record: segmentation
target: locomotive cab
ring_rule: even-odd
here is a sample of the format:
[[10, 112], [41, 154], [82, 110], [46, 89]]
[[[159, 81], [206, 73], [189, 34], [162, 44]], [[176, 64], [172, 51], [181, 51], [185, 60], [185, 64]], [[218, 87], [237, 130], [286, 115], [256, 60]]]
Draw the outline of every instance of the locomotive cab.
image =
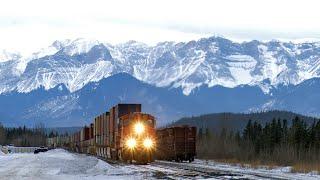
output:
[[145, 164], [154, 161], [154, 157], [156, 145], [155, 138], [155, 118], [151, 115], [139, 112], [134, 112], [136, 113], [131, 113], [120, 117], [119, 126], [120, 137], [121, 135], [120, 141], [119, 158], [124, 161], [134, 163]]

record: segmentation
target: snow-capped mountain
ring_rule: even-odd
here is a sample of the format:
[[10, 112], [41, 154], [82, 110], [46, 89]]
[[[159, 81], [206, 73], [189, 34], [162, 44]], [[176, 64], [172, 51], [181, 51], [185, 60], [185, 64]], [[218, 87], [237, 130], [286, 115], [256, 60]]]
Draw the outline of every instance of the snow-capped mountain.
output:
[[16, 52], [10, 52], [6, 50], [0, 50], [0, 63], [3, 62], [11, 60], [18, 60], [20, 58], [20, 54]]
[[73, 40], [56, 41], [50, 46], [32, 54], [32, 56], [24, 57], [14, 54], [10, 54], [3, 51], [0, 60], [0, 93], [15, 91], [22, 92], [29, 92], [42, 86], [46, 89], [52, 88], [59, 84], [64, 84], [72, 92], [77, 91], [90, 82], [95, 82], [118, 73], [125, 72], [144, 82], [161, 87], [182, 87], [184, 95], [189, 95], [195, 88], [204, 85], [211, 87], [217, 85], [232, 88], [241, 85], [259, 86], [267, 94], [271, 88], [283, 84], [287, 85], [292, 84], [296, 85], [307, 79], [319, 77], [320, 57], [320, 43], [292, 43], [276, 41], [264, 42], [254, 41], [238, 43], [219, 37], [211, 37], [185, 43], [165, 42], [152, 46], [133, 41], [122, 44], [114, 45], [94, 40], [77, 39]]
[[272, 41], [266, 42], [254, 41], [239, 43], [220, 37], [212, 37], [188, 42], [162, 42], [152, 46], [135, 41], [114, 45], [104, 42], [83, 39], [56, 41], [50, 46], [42, 49], [28, 56], [24, 56], [16, 52], [0, 51], [0, 122], [2, 117], [11, 121], [18, 119], [25, 123], [31, 120], [38, 121], [50, 120], [51, 125], [57, 124], [63, 126], [69, 125], [68, 122], [74, 125], [79, 121], [84, 122], [103, 111], [106, 107], [119, 102], [140, 102], [144, 104], [147, 111], [155, 114], [164, 123], [188, 115], [225, 111], [242, 112], [276, 109], [289, 110], [308, 115], [320, 116], [320, 98], [317, 92], [320, 85], [320, 42], [295, 43], [289, 42]]

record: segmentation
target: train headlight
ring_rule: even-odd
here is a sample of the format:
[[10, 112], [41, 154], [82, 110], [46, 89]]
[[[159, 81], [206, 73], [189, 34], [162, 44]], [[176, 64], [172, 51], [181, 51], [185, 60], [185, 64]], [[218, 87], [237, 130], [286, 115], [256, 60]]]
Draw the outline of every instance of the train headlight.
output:
[[126, 142], [126, 146], [130, 149], [132, 149], [136, 147], [136, 143], [137, 144], [135, 139], [133, 138], [129, 138]]
[[146, 138], [143, 142], [143, 146], [148, 149], [153, 147], [153, 143], [152, 139], [148, 138]]
[[139, 122], [134, 125], [134, 129], [135, 133], [139, 135], [143, 133], [145, 129], [144, 125], [141, 123]]

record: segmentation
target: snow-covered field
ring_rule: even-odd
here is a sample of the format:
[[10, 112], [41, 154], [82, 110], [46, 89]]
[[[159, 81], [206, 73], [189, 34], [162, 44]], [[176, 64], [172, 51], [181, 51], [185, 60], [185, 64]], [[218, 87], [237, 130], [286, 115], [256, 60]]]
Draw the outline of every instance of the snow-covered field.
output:
[[0, 154], [0, 180], [85, 180], [120, 179], [155, 179], [159, 178], [164, 179], [244, 179], [308, 179], [320, 179], [320, 176], [312, 173], [306, 174], [290, 173], [290, 167], [284, 167], [272, 169], [262, 168], [258, 169], [215, 162], [211, 161], [197, 160], [192, 163], [179, 163], [164, 161], [157, 161], [148, 165], [133, 165], [120, 163], [116, 164], [109, 164], [95, 157], [79, 154], [71, 153], [60, 148], [55, 150], [51, 150], [45, 153], [34, 154], [30, 153], [12, 154]]
[[72, 180], [111, 179], [143, 179], [143, 174], [136, 173], [124, 167], [115, 167], [105, 162], [94, 157], [77, 154], [73, 154], [61, 149], [52, 150], [45, 153], [34, 154], [28, 153], [0, 155], [0, 180], [5, 180]]

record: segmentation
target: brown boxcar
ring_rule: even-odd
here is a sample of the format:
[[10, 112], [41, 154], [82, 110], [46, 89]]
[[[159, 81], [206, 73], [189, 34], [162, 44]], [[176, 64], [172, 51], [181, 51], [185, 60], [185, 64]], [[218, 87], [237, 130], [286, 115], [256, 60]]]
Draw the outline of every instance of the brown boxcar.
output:
[[94, 130], [94, 123], [92, 123], [90, 124], [89, 135], [89, 146], [87, 152], [89, 154], [96, 155], [95, 145]]
[[81, 131], [75, 133], [75, 151], [77, 152], [81, 152], [80, 149], [80, 132]]
[[89, 144], [89, 134], [90, 128], [85, 126], [80, 132], [80, 152], [82, 153], [86, 153], [88, 152]]
[[102, 146], [100, 150], [101, 152], [101, 156], [106, 158], [110, 158], [110, 156], [108, 156], [108, 146], [109, 148], [108, 141], [108, 137], [109, 139], [108, 133], [109, 135], [108, 130], [108, 129], [107, 125], [108, 127], [109, 117], [109, 112], [106, 112], [102, 114], [101, 121], [102, 126], [101, 139], [101, 144]]
[[167, 160], [174, 160], [178, 162], [185, 161], [193, 162], [191, 161], [193, 161], [195, 156], [196, 156], [196, 127], [182, 126], [176, 126], [174, 127], [170, 127], [157, 130], [157, 150], [156, 154], [158, 159]]
[[94, 123], [94, 129], [95, 147], [95, 154], [102, 157], [107, 157], [107, 152], [106, 133], [107, 129], [106, 126], [107, 122], [109, 119], [109, 112], [106, 112], [96, 117]]

